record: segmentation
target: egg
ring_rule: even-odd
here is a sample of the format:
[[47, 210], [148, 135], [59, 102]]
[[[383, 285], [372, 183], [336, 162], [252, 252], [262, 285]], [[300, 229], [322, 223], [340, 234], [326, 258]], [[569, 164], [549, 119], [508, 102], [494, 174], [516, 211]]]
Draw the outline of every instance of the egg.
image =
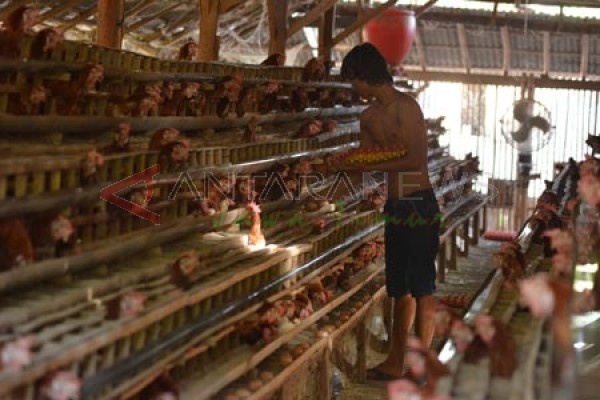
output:
[[287, 366], [293, 363], [293, 359], [292, 355], [288, 352], [284, 352], [286, 353], [282, 353], [280, 357], [280, 361], [283, 366]]
[[323, 329], [319, 329], [316, 333], [316, 336], [321, 338], [329, 336], [329, 332], [327, 330]]
[[261, 380], [257, 379], [253, 379], [247, 384], [247, 388], [251, 391], [253, 391], [253, 392], [258, 390], [263, 386], [263, 382]]
[[252, 394], [248, 389], [244, 388], [240, 388], [236, 390], [235, 393], [239, 398], [240, 399], [244, 399], [249, 398]]
[[273, 373], [269, 371], [262, 371], [259, 375], [259, 379], [261, 379], [264, 383], [271, 381], [274, 377]]
[[295, 359], [299, 358], [305, 351], [305, 350], [301, 345], [297, 345], [299, 346], [294, 347], [291, 352], [292, 357]]

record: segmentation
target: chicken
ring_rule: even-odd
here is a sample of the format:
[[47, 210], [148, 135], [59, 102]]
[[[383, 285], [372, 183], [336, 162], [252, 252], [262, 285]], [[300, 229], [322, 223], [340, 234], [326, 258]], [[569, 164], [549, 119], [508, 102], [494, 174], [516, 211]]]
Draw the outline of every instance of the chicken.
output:
[[32, 28], [39, 22], [39, 8], [34, 5], [21, 5], [10, 12], [2, 22], [2, 28], [4, 32], [23, 33], [31, 32]]
[[214, 95], [216, 97], [217, 109], [217, 115], [222, 118], [224, 118], [231, 112], [235, 110], [235, 104], [239, 101], [243, 86], [244, 77], [240, 74], [233, 74], [233, 75], [221, 78], [216, 83], [216, 89]]
[[156, 151], [160, 150], [166, 145], [179, 139], [180, 137], [180, 133], [178, 129], [172, 128], [164, 128], [154, 133], [149, 143], [148, 150], [152, 151]]
[[439, 361], [435, 352], [424, 347], [420, 340], [416, 337], [409, 337], [407, 343], [406, 363], [408, 367], [408, 374], [412, 380], [418, 383], [426, 382], [423, 388], [424, 395], [433, 395], [436, 391], [437, 382], [442, 377], [450, 374], [449, 368]]
[[457, 315], [448, 308], [443, 306], [439, 306], [433, 313], [432, 318], [434, 322], [434, 334], [438, 337], [446, 338], [450, 336], [452, 326], [454, 321], [460, 319]]
[[267, 66], [284, 66], [285, 64], [286, 58], [285, 54], [279, 53], [274, 53], [270, 55], [263, 61], [262, 61], [260, 65]]
[[572, 235], [567, 231], [558, 229], [553, 229], [546, 231], [544, 235], [550, 240], [550, 246], [555, 252], [552, 258], [553, 270], [557, 275], [571, 276], [572, 274], [573, 251], [574, 239]]
[[[198, 95], [200, 87], [200, 83], [191, 82], [183, 84], [181, 88], [173, 91], [170, 99], [164, 98], [164, 102], [159, 108], [159, 114], [162, 116], [183, 116], [187, 115], [186, 109], [193, 109], [192, 105], [193, 101]], [[159, 94], [159, 98], [163, 95]]]
[[106, 302], [106, 318], [112, 320], [135, 317], [143, 310], [146, 297], [138, 291], [131, 290], [113, 298]]
[[188, 289], [192, 283], [191, 279], [193, 274], [199, 265], [199, 257], [197, 252], [193, 250], [185, 252], [179, 256], [173, 264], [169, 267], [172, 283], [182, 289]]
[[261, 221], [260, 217], [261, 209], [254, 201], [248, 203], [246, 207], [250, 215], [250, 220], [251, 224], [248, 236], [248, 244], [252, 245], [265, 246], [265, 239], [263, 234], [261, 230]]
[[104, 157], [97, 151], [94, 149], [87, 153], [86, 157], [81, 161], [81, 185], [84, 186], [96, 185], [96, 184], [100, 183], [100, 178], [98, 175], [98, 168], [104, 166]]
[[21, 5], [10, 12], [2, 22], [2, 29], [0, 32], [0, 56], [11, 58], [18, 58], [20, 55], [20, 46], [21, 40], [26, 33], [31, 33], [32, 29], [37, 23], [39, 19], [39, 8], [33, 5]]
[[323, 126], [322, 122], [319, 120], [310, 120], [301, 126], [293, 138], [310, 138], [316, 136], [322, 132]]
[[32, 359], [31, 349], [35, 339], [31, 336], [24, 336], [13, 341], [0, 344], [0, 371], [19, 371], [31, 363]]
[[31, 59], [50, 59], [53, 50], [54, 50], [62, 43], [64, 34], [61, 30], [54, 28], [45, 28], [37, 33], [33, 40], [30, 48], [29, 57]]
[[514, 286], [520, 278], [522, 278], [525, 272], [526, 262], [524, 255], [521, 251], [520, 246], [515, 240], [511, 242], [508, 242], [502, 245], [501, 249], [493, 255], [493, 259], [496, 268], [501, 270], [508, 286]]
[[131, 151], [130, 142], [131, 125], [127, 122], [121, 122], [118, 126], [118, 128], [113, 137], [113, 141], [111, 144], [100, 149], [100, 153], [104, 155], [117, 154], [127, 153]]
[[15, 218], [0, 220], [0, 271], [4, 271], [30, 263], [34, 261], [34, 250], [30, 236], [22, 220]]
[[181, 138], [165, 145], [161, 150], [159, 156], [160, 171], [163, 173], [169, 173], [186, 171], [191, 144], [189, 139], [185, 138]]
[[64, 257], [70, 255], [78, 251], [76, 246], [77, 242], [74, 234], [75, 232], [73, 225], [69, 219], [61, 215], [60, 215], [51, 222], [51, 234], [55, 244], [55, 257]]
[[600, 153], [600, 135], [593, 135], [588, 133], [587, 138], [585, 142], [588, 145], [592, 148], [592, 154], [595, 154]]
[[80, 392], [82, 383], [78, 376], [73, 373], [72, 371], [60, 370], [48, 374], [44, 379], [40, 389], [40, 398], [46, 400], [64, 400], [80, 398]]
[[197, 59], [198, 51], [198, 47], [197, 43], [193, 41], [189, 41], [180, 47], [177, 59], [180, 61], [193, 61]]
[[322, 57], [313, 57], [305, 64], [302, 75], [302, 80], [306, 82], [307, 81], [322, 81], [326, 78], [328, 73], [326, 65]]
[[519, 281], [520, 300], [522, 304], [528, 306], [531, 313], [534, 317], [543, 318], [551, 318], [553, 335], [557, 344], [565, 354], [569, 354], [571, 349], [570, 313], [571, 315], [570, 303], [573, 291], [570, 280], [562, 277], [551, 277], [547, 274], [539, 273], [531, 277], [523, 280]]
[[253, 143], [257, 142], [256, 133], [260, 119], [257, 115], [253, 115], [249, 120], [244, 132], [243, 137], [244, 144], [245, 143]]
[[501, 322], [487, 315], [480, 314], [474, 319], [475, 331], [488, 348], [488, 352], [490, 359], [490, 371], [492, 377], [511, 378], [517, 366], [517, 362], [516, 345], [506, 326]]
[[80, 71], [74, 74], [70, 81], [53, 80], [49, 80], [44, 84], [49, 90], [52, 96], [60, 100], [57, 106], [57, 110], [60, 114], [67, 115], [75, 115], [80, 113], [79, 104], [84, 97], [96, 93], [97, 85], [104, 79], [104, 67], [99, 64], [88, 64]]
[[421, 387], [406, 379], [400, 379], [390, 382], [387, 386], [388, 400], [452, 400], [447, 395], [426, 395]]
[[302, 112], [310, 106], [310, 102], [308, 94], [305, 88], [299, 87], [292, 91], [290, 98], [290, 106], [292, 110], [298, 112]]

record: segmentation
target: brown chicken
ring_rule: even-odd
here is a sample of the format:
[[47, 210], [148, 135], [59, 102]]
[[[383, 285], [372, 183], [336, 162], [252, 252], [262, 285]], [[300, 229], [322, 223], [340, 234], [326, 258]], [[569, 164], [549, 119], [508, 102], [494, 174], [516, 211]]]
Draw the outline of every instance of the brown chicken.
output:
[[0, 271], [5, 271], [34, 261], [34, 252], [32, 243], [28, 232], [22, 220], [15, 218], [0, 220]]

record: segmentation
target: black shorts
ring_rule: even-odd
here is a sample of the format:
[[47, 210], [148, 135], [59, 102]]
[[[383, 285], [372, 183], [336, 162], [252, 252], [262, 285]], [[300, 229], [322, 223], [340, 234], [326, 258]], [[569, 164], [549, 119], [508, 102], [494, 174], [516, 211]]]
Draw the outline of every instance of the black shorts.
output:
[[436, 268], [435, 262], [439, 244], [439, 236], [441, 220], [441, 213], [436, 199], [433, 190], [429, 189], [410, 194], [410, 198], [387, 200], [384, 206], [385, 230], [385, 259], [386, 283], [388, 296], [396, 298], [409, 294], [416, 298], [430, 295], [435, 292]]

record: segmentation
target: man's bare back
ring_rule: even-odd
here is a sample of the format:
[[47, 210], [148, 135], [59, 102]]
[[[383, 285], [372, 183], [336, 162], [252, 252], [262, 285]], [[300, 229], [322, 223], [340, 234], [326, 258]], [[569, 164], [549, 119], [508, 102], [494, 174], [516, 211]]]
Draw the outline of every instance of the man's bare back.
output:
[[388, 198], [395, 198], [406, 197], [415, 192], [431, 188], [428, 171], [427, 158], [427, 139], [424, 118], [418, 103], [412, 97], [398, 91], [395, 98], [386, 104], [375, 101], [361, 116], [361, 129], [360, 144], [361, 148], [383, 148], [402, 144], [407, 150], [406, 156], [400, 159], [384, 172], [388, 172]]

